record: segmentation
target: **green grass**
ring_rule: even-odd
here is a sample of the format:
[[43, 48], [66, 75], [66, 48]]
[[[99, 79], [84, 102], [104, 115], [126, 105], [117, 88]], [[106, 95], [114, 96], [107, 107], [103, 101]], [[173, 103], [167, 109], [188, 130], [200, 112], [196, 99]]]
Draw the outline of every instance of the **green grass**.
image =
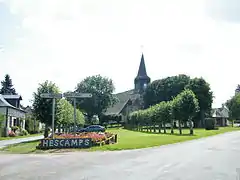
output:
[[[118, 143], [116, 144], [94, 147], [88, 150], [92, 151], [101, 150], [117, 150], [134, 149], [151, 147], [164, 145], [169, 144], [186, 141], [214, 135], [232, 131], [240, 130], [240, 128], [234, 127], [223, 127], [218, 130], [210, 130], [206, 131], [205, 129], [194, 129], [194, 135], [190, 136], [188, 128], [183, 130], [183, 135], [179, 135], [176, 129], [174, 135], [169, 134], [171, 130], [168, 130], [167, 134], [150, 133], [144, 132], [131, 131], [119, 128], [120, 129], [110, 129], [107, 131], [119, 134], [118, 135]], [[46, 150], [44, 151], [40, 150], [36, 150], [36, 147], [39, 143], [39, 141], [35, 141], [33, 142], [23, 143], [15, 145], [12, 145], [2, 149], [3, 152], [12, 153], [43, 153], [69, 151], [75, 151], [80, 149], [64, 150]]]
[[0, 141], [3, 140], [9, 140], [23, 138], [32, 137], [41, 135], [43, 134], [29, 134], [31, 135], [23, 136], [9, 137], [0, 137]]

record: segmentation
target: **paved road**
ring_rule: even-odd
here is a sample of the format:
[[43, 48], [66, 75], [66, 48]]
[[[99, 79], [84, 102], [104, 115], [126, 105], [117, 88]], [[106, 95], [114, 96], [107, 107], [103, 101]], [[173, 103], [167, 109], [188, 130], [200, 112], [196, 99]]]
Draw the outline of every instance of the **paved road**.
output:
[[102, 152], [75, 152], [62, 154], [42, 155], [0, 155], [0, 180], [13, 180], [11, 179], [23, 180], [70, 180], [155, 180], [237, 180], [237, 174], [236, 169], [240, 167], [240, 131], [220, 135], [208, 138], [160, 147], [128, 151]]
[[4, 140], [0, 141], [0, 148], [2, 148], [9, 145], [20, 143], [30, 141], [39, 140], [43, 138], [43, 135], [38, 136], [31, 137], [21, 138], [8, 140]]

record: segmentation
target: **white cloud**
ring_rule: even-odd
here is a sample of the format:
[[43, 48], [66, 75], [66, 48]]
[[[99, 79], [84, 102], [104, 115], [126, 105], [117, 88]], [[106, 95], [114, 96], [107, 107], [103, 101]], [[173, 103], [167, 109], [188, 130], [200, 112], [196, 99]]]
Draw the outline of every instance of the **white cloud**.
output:
[[0, 60], [6, 68], [0, 74], [2, 78], [6, 72], [11, 74], [17, 90], [22, 94], [26, 104], [31, 97], [32, 92], [36, 90], [39, 83], [47, 79], [52, 80], [58, 84], [63, 91], [73, 89], [80, 80], [89, 75], [102, 74], [111, 77], [114, 81], [118, 92], [126, 90], [133, 87], [133, 81], [136, 75], [141, 55], [140, 45], [144, 44], [144, 51], [148, 74], [153, 80], [167, 76], [183, 73], [193, 76], [203, 76], [210, 83], [216, 97], [214, 105], [218, 106], [231, 96], [238, 82], [237, 73], [240, 43], [239, 31], [240, 27], [237, 23], [232, 24], [227, 22], [217, 21], [207, 13], [210, 8], [206, 7], [207, 3], [203, 0], [194, 1], [190, 0], [173, 0], [165, 1], [153, 0], [149, 1], [143, 0], [123, 0], [119, 1], [105, 0], [90, 0], [86, 1], [80, 0], [43, 0], [39, 1], [25, 0], [10, 0], [8, 4], [12, 13], [22, 18], [21, 30], [23, 34], [14, 41], [14, 46], [0, 53]]

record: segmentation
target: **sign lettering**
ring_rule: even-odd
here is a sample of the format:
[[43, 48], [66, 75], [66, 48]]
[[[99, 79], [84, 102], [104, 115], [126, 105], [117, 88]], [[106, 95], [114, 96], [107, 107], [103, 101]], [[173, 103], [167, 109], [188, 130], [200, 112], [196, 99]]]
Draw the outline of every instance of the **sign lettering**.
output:
[[57, 148], [55, 149], [62, 148], [88, 148], [92, 146], [92, 142], [91, 138], [85, 138], [79, 139], [81, 138], [76, 138], [74, 139], [42, 139], [40, 144], [40, 148], [47, 148], [45, 149], [52, 148]]

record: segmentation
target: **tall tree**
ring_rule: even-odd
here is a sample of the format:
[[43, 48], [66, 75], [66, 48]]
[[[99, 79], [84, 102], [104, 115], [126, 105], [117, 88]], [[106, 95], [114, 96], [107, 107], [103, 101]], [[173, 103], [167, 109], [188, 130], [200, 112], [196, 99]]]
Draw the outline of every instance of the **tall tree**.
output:
[[190, 77], [186, 75], [182, 74], [180, 74], [180, 75], [168, 77], [166, 78], [154, 81], [150, 84], [147, 87], [145, 92], [143, 96], [145, 108], [159, 103], [160, 102], [165, 101], [169, 101], [171, 100], [184, 90], [185, 86], [189, 83], [190, 79]]
[[13, 89], [12, 78], [11, 80], [10, 75], [6, 74], [5, 77], [4, 81], [1, 81], [2, 89], [1, 87], [0, 94], [11, 94], [16, 95], [16, 92], [14, 88]]
[[[44, 93], [59, 93], [60, 91], [58, 87], [53, 82], [45, 81], [44, 83], [40, 84], [36, 92], [33, 93], [34, 98], [33, 103], [33, 111], [35, 115], [36, 118], [41, 122], [45, 124], [45, 137], [48, 136], [48, 128], [51, 124], [52, 126], [52, 99], [45, 99], [40, 97], [41, 94]], [[57, 112], [57, 105], [59, 102], [59, 100], [56, 100], [56, 111], [54, 112]], [[56, 117], [57, 122], [58, 121], [58, 117]]]
[[[195, 79], [191, 79], [189, 83], [186, 87], [188, 89], [192, 90], [198, 100], [199, 104], [199, 111], [196, 115], [196, 118], [194, 118], [194, 122], [196, 126], [204, 126], [204, 117], [205, 115], [209, 115], [211, 112], [212, 105], [213, 99], [213, 93], [210, 88], [210, 85], [202, 78], [193, 78]], [[200, 121], [200, 125], [199, 123]]]
[[77, 85], [76, 92], [83, 93], [90, 93], [93, 95], [92, 98], [81, 99], [77, 100], [77, 106], [86, 113], [87, 117], [90, 122], [93, 116], [94, 115], [98, 115], [99, 117], [101, 116], [103, 112], [105, 112], [107, 108], [114, 104], [116, 101], [115, 97], [112, 94], [115, 88], [112, 80], [106, 77], [102, 77], [101, 75], [96, 75], [94, 76], [90, 76], [86, 78], [81, 82]]
[[186, 89], [176, 97], [174, 98], [173, 102], [172, 111], [174, 116], [178, 121], [179, 127], [179, 131], [181, 135], [182, 133], [181, 126], [184, 121], [188, 121], [189, 123], [190, 130], [190, 134], [193, 134], [192, 120], [195, 115], [199, 110], [199, 104], [197, 99], [193, 91]]
[[238, 93], [234, 96], [229, 100], [228, 100], [226, 104], [229, 110], [229, 115], [232, 120], [235, 120], [240, 119], [240, 94]]

